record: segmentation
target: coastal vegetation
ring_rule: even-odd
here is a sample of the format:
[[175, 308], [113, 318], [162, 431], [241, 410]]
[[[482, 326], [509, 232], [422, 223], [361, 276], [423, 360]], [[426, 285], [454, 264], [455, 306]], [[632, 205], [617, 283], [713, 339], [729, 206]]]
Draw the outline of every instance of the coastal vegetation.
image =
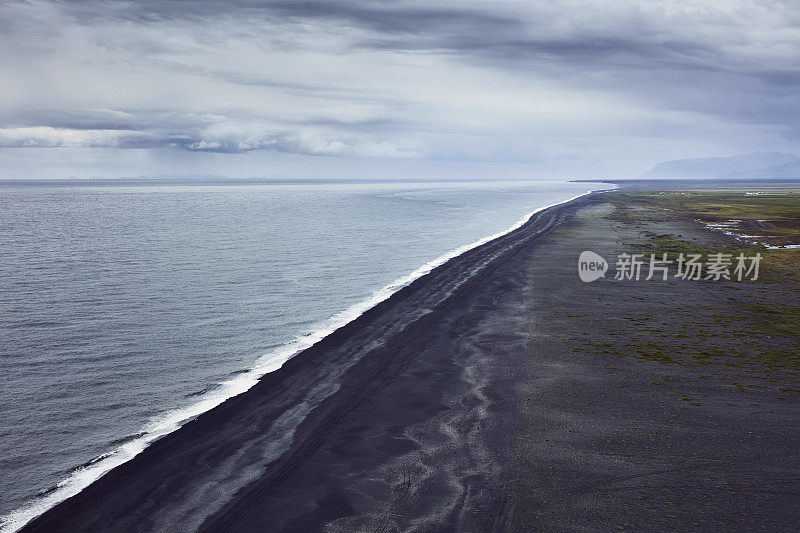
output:
[[[620, 284], [619, 304], [615, 308], [624, 327], [608, 328], [584, 344], [578, 351], [613, 355], [684, 367], [691, 379], [721, 376], [732, 387], [738, 390], [769, 386], [785, 394], [786, 398], [800, 398], [800, 386], [796, 387], [800, 363], [800, 250], [791, 246], [800, 244], [800, 192], [792, 190], [729, 191], [613, 192], [607, 196], [612, 207], [606, 218], [611, 222], [634, 228], [639, 237], [622, 243], [622, 252], [663, 255], [673, 261], [681, 254], [699, 254], [705, 257], [713, 253], [753, 255], [758, 252], [763, 257], [761, 274], [757, 280], [715, 282], [675, 280], [644, 285]], [[677, 301], [671, 290], [685, 283], [694, 283]], [[741, 229], [758, 225], [758, 239], [749, 238]], [[692, 294], [713, 294], [715, 298], [699, 300], [695, 301]], [[715, 224], [734, 220], [734, 227], [718, 228]], [[782, 242], [788, 248], [777, 248], [765, 242]]]

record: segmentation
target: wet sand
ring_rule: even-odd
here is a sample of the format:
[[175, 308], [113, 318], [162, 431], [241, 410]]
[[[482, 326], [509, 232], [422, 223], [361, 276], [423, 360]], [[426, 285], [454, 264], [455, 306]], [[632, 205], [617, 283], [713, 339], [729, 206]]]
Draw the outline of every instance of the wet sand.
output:
[[[759, 389], [730, 385], [732, 370], [724, 366], [719, 372], [609, 353], [601, 347], [608, 339], [637, 341], [645, 327], [624, 317], [650, 315], [653, 320], [674, 316], [662, 328], [667, 335], [682, 331], [675, 306], [711, 316], [729, 304], [728, 297], [762, 289], [763, 285], [703, 284], [688, 282], [617, 282], [607, 278], [585, 285], [577, 277], [577, 255], [591, 249], [610, 259], [648, 231], [665, 229], [712, 240], [716, 237], [681, 221], [621, 223], [610, 217], [613, 207], [599, 194], [541, 212], [522, 228], [451, 260], [263, 378], [253, 389], [198, 417], [29, 524], [24, 531], [488, 531], [651, 529], [795, 529], [798, 523], [800, 416], [798, 391], [790, 392], [798, 377], [789, 372]], [[797, 287], [784, 287], [796, 302]]]

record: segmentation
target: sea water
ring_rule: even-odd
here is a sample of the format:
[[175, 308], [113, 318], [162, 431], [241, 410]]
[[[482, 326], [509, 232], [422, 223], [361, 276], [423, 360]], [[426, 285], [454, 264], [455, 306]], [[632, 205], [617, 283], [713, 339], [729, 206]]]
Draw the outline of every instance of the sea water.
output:
[[277, 369], [285, 360], [445, 260], [525, 220], [532, 211], [585, 193], [591, 184], [548, 181], [486, 182], [375, 182], [334, 181], [300, 182], [231, 182], [71, 181], [57, 182], [0, 182], [0, 512], [5, 530], [13, 530], [145, 448], [148, 443], [250, 386], [263, 374]]

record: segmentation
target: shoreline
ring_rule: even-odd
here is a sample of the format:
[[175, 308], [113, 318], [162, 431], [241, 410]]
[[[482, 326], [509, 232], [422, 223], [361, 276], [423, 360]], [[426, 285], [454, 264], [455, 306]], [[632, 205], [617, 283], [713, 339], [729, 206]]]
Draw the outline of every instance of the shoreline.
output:
[[363, 316], [415, 282], [450, 261], [495, 240], [503, 238], [525, 226], [539, 213], [566, 205], [577, 200], [604, 192], [606, 190], [588, 190], [587, 192], [564, 201], [537, 209], [527, 214], [507, 229], [451, 251], [423, 265], [413, 272], [376, 291], [367, 299], [335, 315], [311, 334], [296, 339], [258, 359], [252, 369], [225, 382], [215, 389], [213, 394], [189, 406], [165, 413], [142, 428], [139, 436], [100, 456], [75, 471], [42, 499], [29, 506], [11, 512], [4, 516], [2, 531], [16, 531], [74, 497], [115, 469], [121, 467], [145, 452], [155, 443], [178, 431], [188, 423], [233, 398], [249, 391], [265, 376], [278, 370], [287, 362]]
[[404, 531], [659, 530], [789, 530], [797, 519], [796, 502], [800, 488], [800, 397], [794, 314], [800, 299], [794, 273], [767, 264], [759, 281], [618, 280], [612, 275], [584, 284], [574, 272], [579, 252], [590, 249], [607, 258], [661, 246], [712, 252], [732, 246], [731, 237], [704, 227], [687, 211], [666, 208], [651, 197], [626, 190], [580, 198], [566, 205], [541, 211], [520, 229], [461, 255], [413, 282], [266, 377], [250, 390], [205, 413], [26, 526], [25, 531]]

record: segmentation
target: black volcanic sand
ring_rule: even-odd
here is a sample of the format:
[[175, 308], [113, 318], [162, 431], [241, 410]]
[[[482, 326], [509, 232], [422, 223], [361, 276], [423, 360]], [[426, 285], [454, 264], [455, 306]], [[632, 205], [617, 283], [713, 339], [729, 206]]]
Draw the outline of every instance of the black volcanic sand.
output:
[[610, 260], [653, 234], [669, 233], [713, 245], [721, 238], [682, 219], [631, 218], [621, 223], [607, 197], [597, 194], [541, 213], [523, 228], [448, 262], [262, 379], [254, 388], [197, 418], [28, 525], [25, 531], [461, 531], [761, 529], [793, 531], [800, 527], [800, 386], [792, 357], [762, 365], [763, 349], [786, 351], [786, 339], [749, 330], [738, 303], [753, 298], [798, 306], [798, 286], [774, 279], [750, 283], [600, 280], [585, 285], [577, 277], [577, 256], [583, 250], [594, 250]]

